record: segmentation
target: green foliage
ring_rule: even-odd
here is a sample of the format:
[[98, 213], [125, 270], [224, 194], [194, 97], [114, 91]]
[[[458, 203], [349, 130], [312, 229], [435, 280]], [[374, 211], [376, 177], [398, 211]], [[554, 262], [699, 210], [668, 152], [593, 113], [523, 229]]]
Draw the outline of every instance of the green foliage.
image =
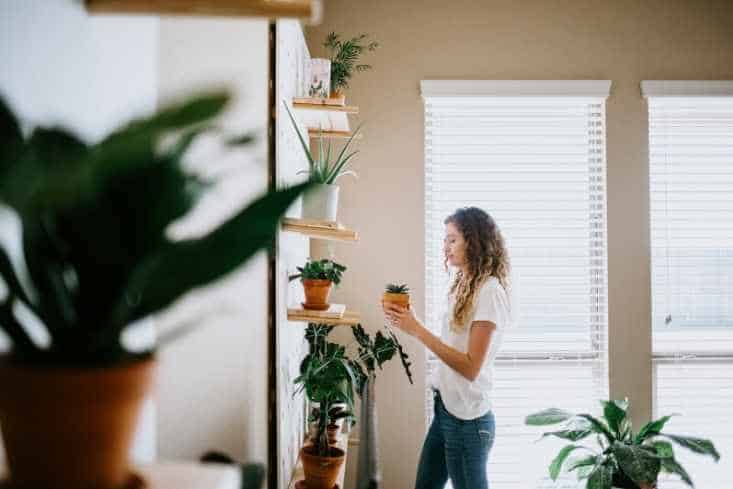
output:
[[335, 403], [346, 403], [350, 414], [354, 412], [354, 390], [358, 385], [359, 381], [353, 367], [353, 361], [346, 356], [346, 347], [326, 341], [326, 336], [330, 330], [329, 326], [314, 324], [309, 324], [306, 335], [310, 348], [308, 355], [304, 358], [300, 366], [300, 375], [293, 381], [298, 387], [294, 394], [304, 391], [309, 400], [319, 404], [317, 415], [318, 434], [314, 442], [315, 449], [320, 456], [326, 456], [328, 452], [327, 427], [337, 419], [338, 412], [333, 409]]
[[324, 280], [329, 280], [337, 286], [340, 282], [344, 271], [346, 271], [346, 267], [331, 260], [327, 259], [320, 259], [322, 260], [313, 261], [309, 260], [303, 267], [295, 267], [300, 273], [293, 277], [300, 277], [301, 281], [309, 279]]
[[349, 87], [348, 83], [354, 72], [362, 72], [372, 69], [371, 65], [365, 64], [357, 64], [359, 59], [365, 51], [374, 51], [379, 47], [379, 43], [374, 41], [366, 42], [368, 35], [362, 34], [347, 40], [341, 40], [340, 36], [334, 32], [330, 32], [322, 45], [328, 49], [331, 65], [331, 84], [332, 90]]
[[[258, 251], [271, 246], [281, 217], [289, 206], [310, 184], [269, 192], [203, 237], [173, 241], [165, 233], [171, 223], [187, 214], [194, 207], [207, 184], [183, 169], [182, 157], [199, 134], [213, 130], [212, 120], [221, 113], [230, 97], [221, 92], [199, 96], [122, 127], [96, 144], [87, 144], [63, 128], [36, 128], [25, 138], [9, 107], [0, 99], [0, 201], [16, 211], [22, 226], [22, 247], [32, 293], [23, 288], [6, 250], [0, 248], [0, 273], [9, 291], [0, 301], [0, 326], [12, 340], [12, 356], [18, 361], [64, 365], [101, 365], [118, 363], [136, 357], [121, 345], [121, 335], [130, 324], [165, 308], [192, 289], [207, 285], [240, 266]], [[43, 324], [51, 339], [49, 348], [42, 348], [33, 341], [13, 311], [15, 306], [24, 306]], [[252, 137], [230, 138], [228, 144], [247, 144]]]
[[408, 294], [410, 289], [409, 288], [406, 284], [387, 284], [386, 288], [386, 292], [390, 293], [401, 294]]
[[396, 352], [399, 354], [402, 365], [410, 383], [413, 384], [410, 368], [411, 363], [407, 354], [403, 349], [397, 338], [392, 331], [389, 330], [386, 337], [381, 331], [377, 331], [373, 341], [360, 324], [352, 327], [352, 332], [358, 345], [359, 358], [369, 375], [373, 376], [377, 368], [381, 369], [383, 364], [392, 359]]
[[312, 154], [308, 138], [303, 137], [299, 130], [295, 119], [286, 103], [283, 102], [287, 111], [292, 124], [296, 132], [302, 147], [306, 154], [309, 164], [309, 170], [304, 173], [309, 173], [309, 178], [312, 182], [316, 183], [332, 185], [341, 177], [346, 175], [359, 176], [352, 170], [348, 170], [348, 163], [358, 152], [357, 150], [347, 154], [349, 147], [361, 129], [361, 124], [356, 128], [339, 153], [335, 154], [332, 150], [332, 145], [330, 139], [324, 152], [324, 141], [323, 132], [320, 131], [318, 139], [318, 151], [316, 155]]
[[[579, 480], [587, 479], [586, 489], [610, 489], [616, 487], [627, 489], [639, 489], [639, 486], [656, 482], [660, 471], [675, 474], [690, 486], [694, 487], [689, 475], [676, 460], [672, 446], [665, 438], [696, 453], [710, 456], [717, 462], [720, 457], [711, 440], [668, 434], [660, 432], [671, 416], [666, 416], [648, 423], [635, 436], [627, 419], [628, 401], [600, 401], [603, 408], [603, 419], [586, 414], [573, 414], [557, 408], [550, 408], [527, 416], [525, 420], [526, 425], [543, 426], [564, 423], [562, 430], [544, 433], [541, 438], [551, 436], [575, 442], [596, 434], [597, 451], [587, 446], [573, 444], [565, 446], [553, 460], [549, 467], [550, 477], [556, 481], [564, 464], [567, 471], [576, 471]], [[582, 458], [569, 459], [570, 453], [578, 449], [584, 449], [593, 453]]]

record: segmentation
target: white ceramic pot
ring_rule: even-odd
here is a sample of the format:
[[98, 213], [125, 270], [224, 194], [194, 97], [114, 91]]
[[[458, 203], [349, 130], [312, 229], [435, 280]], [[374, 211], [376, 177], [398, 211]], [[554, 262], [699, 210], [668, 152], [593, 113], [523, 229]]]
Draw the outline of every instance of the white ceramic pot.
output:
[[339, 187], [335, 185], [322, 184], [318, 184], [303, 195], [302, 216], [303, 219], [310, 219], [324, 221], [335, 222], [337, 218], [338, 202]]

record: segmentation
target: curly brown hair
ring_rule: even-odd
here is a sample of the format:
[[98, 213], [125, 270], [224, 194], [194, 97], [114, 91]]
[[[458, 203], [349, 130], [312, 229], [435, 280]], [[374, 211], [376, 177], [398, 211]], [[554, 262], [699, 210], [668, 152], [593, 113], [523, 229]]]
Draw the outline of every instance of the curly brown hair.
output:
[[[495, 276], [507, 292], [511, 286], [509, 277], [510, 271], [510, 261], [509, 256], [502, 233], [494, 220], [488, 213], [477, 207], [465, 207], [457, 210], [444, 220], [444, 224], [453, 223], [461, 234], [466, 244], [465, 254], [467, 263], [467, 271], [459, 270], [449, 290], [450, 294], [454, 294], [455, 302], [451, 322], [451, 329], [458, 331], [465, 329], [467, 320], [473, 311], [477, 296], [481, 287], [489, 277]], [[446, 256], [444, 264], [446, 271], [448, 270], [448, 261]]]

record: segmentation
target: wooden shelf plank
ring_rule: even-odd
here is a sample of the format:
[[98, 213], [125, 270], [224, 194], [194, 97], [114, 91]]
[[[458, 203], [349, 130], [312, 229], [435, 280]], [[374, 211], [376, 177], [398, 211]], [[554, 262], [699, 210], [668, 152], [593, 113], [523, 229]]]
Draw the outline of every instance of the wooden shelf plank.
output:
[[[317, 138], [322, 135], [325, 138], [336, 138], [347, 139], [351, 137], [353, 133], [349, 131], [322, 131], [318, 129], [312, 129], [308, 129], [309, 138]], [[353, 138], [356, 140], [362, 139], [362, 134], [358, 134]]]
[[322, 98], [300, 97], [296, 97], [292, 100], [294, 104], [314, 104], [332, 106], [345, 106], [345, 97], [339, 98]]
[[358, 234], [354, 231], [346, 228], [337, 223], [333, 223], [322, 221], [317, 221], [302, 219], [284, 218], [282, 222], [282, 227], [284, 231], [297, 232], [313, 238], [328, 240], [345, 241], [358, 241]]
[[319, 103], [293, 103], [293, 108], [301, 122], [309, 129], [346, 133], [350, 132], [348, 114], [355, 114], [359, 111], [358, 107], [342, 105], [327, 105]]
[[156, 15], [192, 15], [238, 17], [293, 18], [307, 19], [312, 22], [318, 22], [321, 10], [321, 0], [85, 0], [87, 10], [92, 13], [133, 14]]
[[288, 313], [287, 317], [289, 321], [300, 322], [305, 322], [323, 324], [327, 324], [336, 326], [341, 325], [355, 325], [360, 323], [360, 314], [354, 311], [346, 310], [342, 318], [325, 318], [317, 317], [311, 314], [312, 311], [308, 311], [301, 309], [288, 309]]

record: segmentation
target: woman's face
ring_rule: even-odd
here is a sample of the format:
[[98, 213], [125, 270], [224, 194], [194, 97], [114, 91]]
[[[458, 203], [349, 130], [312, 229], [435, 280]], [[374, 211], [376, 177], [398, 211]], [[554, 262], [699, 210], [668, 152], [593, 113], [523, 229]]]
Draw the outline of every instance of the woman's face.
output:
[[466, 243], [462, 235], [454, 223], [450, 222], [445, 226], [444, 253], [449, 265], [455, 267], [462, 268], [466, 263], [465, 251], [466, 249]]

